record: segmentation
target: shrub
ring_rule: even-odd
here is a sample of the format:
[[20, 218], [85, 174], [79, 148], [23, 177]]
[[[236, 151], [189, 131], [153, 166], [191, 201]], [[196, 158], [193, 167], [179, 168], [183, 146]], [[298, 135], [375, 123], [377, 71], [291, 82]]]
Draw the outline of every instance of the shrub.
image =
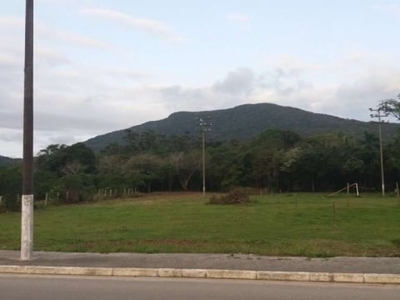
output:
[[1, 211], [10, 212], [16, 212], [21, 210], [21, 206], [20, 199], [17, 198], [17, 195], [11, 195], [7, 194], [9, 195], [4, 195], [2, 198], [0, 209]]
[[231, 191], [225, 195], [217, 196], [215, 195], [211, 196], [208, 203], [210, 204], [227, 205], [240, 204], [251, 203], [250, 197], [246, 191], [242, 189], [236, 189]]

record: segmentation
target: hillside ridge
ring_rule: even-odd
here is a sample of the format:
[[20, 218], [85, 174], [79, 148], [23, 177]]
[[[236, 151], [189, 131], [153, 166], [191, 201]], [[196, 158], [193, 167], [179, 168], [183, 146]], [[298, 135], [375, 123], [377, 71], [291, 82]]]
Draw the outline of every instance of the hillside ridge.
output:
[[[348, 133], [357, 137], [361, 137], [366, 132], [377, 134], [377, 127], [375, 123], [342, 118], [325, 114], [314, 113], [297, 108], [268, 103], [260, 103], [256, 104], [245, 104], [231, 108], [225, 109], [191, 112], [185, 111], [174, 112], [166, 118], [159, 120], [151, 121], [135, 126], [121, 130], [111, 132], [97, 136], [86, 141], [85, 144], [96, 151], [103, 149], [108, 145], [112, 143], [123, 144], [123, 139], [128, 129], [139, 134], [146, 131], [153, 131], [158, 134], [169, 136], [173, 135], [178, 136], [187, 134], [195, 136], [200, 135], [201, 129], [199, 125], [199, 118], [207, 119], [212, 125], [212, 130], [207, 134], [211, 140], [228, 140], [232, 139], [247, 140], [269, 129], [289, 130], [297, 133], [303, 136], [309, 136], [320, 133], [329, 132], [341, 132]], [[399, 124], [385, 124], [382, 129], [386, 138], [393, 138], [400, 126]]]

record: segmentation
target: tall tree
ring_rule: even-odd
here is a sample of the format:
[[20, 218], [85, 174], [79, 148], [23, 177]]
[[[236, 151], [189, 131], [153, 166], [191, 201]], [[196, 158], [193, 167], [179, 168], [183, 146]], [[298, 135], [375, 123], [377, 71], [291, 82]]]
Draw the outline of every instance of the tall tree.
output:
[[284, 160], [285, 152], [295, 146], [301, 139], [299, 135], [290, 131], [274, 130], [267, 130], [250, 142], [250, 149], [252, 164], [252, 175], [254, 180], [258, 187], [263, 188], [267, 187], [270, 188], [280, 188], [280, 176], [282, 167]]
[[189, 182], [195, 173], [201, 170], [201, 161], [202, 155], [200, 150], [193, 150], [186, 153], [185, 152], [173, 153], [171, 154], [169, 159], [170, 163], [175, 169], [175, 171], [179, 179], [181, 186], [184, 191], [188, 190], [188, 186]]
[[381, 101], [379, 105], [378, 106], [378, 110], [380, 110], [393, 116], [399, 120], [400, 120], [400, 93], [397, 97], [398, 100], [394, 99], [389, 99]]

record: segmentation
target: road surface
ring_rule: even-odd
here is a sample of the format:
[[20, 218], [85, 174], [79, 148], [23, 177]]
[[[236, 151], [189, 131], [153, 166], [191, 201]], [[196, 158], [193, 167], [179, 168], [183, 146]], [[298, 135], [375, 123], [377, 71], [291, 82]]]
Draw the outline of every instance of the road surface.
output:
[[140, 299], [151, 300], [155, 299], [192, 300], [204, 299], [211, 300], [241, 300], [245, 299], [254, 300], [260, 299], [279, 300], [287, 299], [306, 300], [320, 299], [329, 300], [345, 299], [360, 300], [400, 300], [400, 286], [388, 285], [373, 285], [310, 283], [278, 282], [234, 280], [194, 279], [131, 278], [99, 277], [38, 276], [20, 275], [0, 275], [0, 298], [6, 300], [20, 300], [24, 299], [35, 300], [68, 300], [72, 299], [87, 300], [105, 300]]

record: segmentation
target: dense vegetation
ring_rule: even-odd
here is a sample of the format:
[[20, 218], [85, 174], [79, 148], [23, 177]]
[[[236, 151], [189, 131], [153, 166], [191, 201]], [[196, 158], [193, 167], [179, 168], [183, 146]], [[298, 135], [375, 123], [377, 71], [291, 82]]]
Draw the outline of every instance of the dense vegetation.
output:
[[0, 155], [0, 166], [3, 166], [12, 164], [20, 162], [20, 159], [14, 159], [7, 157], [5, 157]]
[[[332, 191], [345, 187], [347, 183], [358, 182], [361, 189], [371, 191], [380, 189], [379, 138], [366, 132], [360, 140], [346, 134], [324, 133], [305, 138], [291, 131], [268, 130], [248, 141], [231, 140], [206, 143], [206, 181], [207, 191], [218, 192], [227, 191], [233, 187], [248, 187], [272, 193], [302, 191]], [[188, 135], [169, 137], [163, 136], [150, 131], [138, 134], [128, 130], [125, 135], [125, 146], [111, 144], [100, 153], [96, 154], [82, 142], [71, 146], [59, 145], [51, 145], [41, 151], [36, 158], [34, 179], [35, 199], [44, 199], [46, 192], [50, 198], [65, 203], [72, 203], [89, 200], [105, 193], [120, 194], [129, 190], [142, 192], [187, 190], [192, 191], [202, 191], [202, 150], [201, 138]], [[17, 200], [21, 190], [21, 166], [0, 167], [0, 193], [3, 197], [3, 203], [9, 210], [18, 207]], [[393, 191], [400, 172], [400, 133], [394, 140], [384, 146], [384, 161], [387, 189]]]

